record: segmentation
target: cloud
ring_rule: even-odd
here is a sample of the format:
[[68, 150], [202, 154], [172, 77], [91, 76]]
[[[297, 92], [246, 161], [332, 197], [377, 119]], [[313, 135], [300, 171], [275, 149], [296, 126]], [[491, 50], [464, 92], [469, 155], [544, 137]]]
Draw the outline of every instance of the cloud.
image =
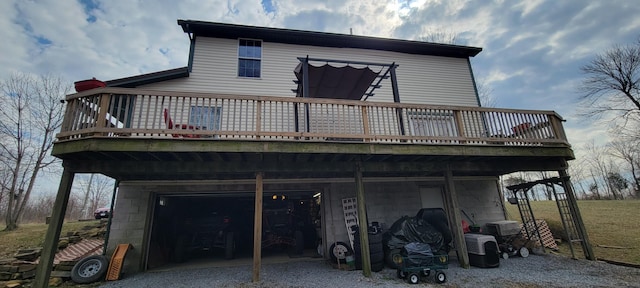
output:
[[541, 0], [506, 1], [420, 0], [394, 1], [327, 0], [317, 1], [271, 0], [184, 0], [132, 1], [128, 0], [32, 1], [9, 0], [0, 2], [4, 17], [0, 17], [0, 80], [15, 71], [58, 74], [72, 81], [95, 77], [105, 80], [185, 66], [188, 59], [189, 40], [175, 21], [184, 19], [341, 33], [348, 34], [351, 29], [354, 34], [415, 40], [435, 31], [452, 31], [464, 45], [482, 47], [483, 51], [471, 61], [477, 78], [485, 78], [499, 107], [554, 110], [570, 120], [566, 123], [571, 140], [579, 144], [591, 138], [606, 139], [605, 128], [593, 129], [590, 121], [575, 119], [576, 88], [583, 78], [578, 69], [595, 55], [616, 43], [636, 42], [640, 34], [640, 5], [632, 1], [616, 0], [569, 0], [563, 1]]

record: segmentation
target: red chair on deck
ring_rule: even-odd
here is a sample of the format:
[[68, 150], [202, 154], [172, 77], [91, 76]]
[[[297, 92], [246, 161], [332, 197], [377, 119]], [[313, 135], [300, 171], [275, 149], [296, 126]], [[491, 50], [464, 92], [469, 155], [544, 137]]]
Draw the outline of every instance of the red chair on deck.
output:
[[[169, 114], [168, 108], [164, 108], [164, 113], [163, 111], [165, 124], [166, 124], [168, 129], [198, 130], [198, 128], [194, 126], [186, 124], [174, 124]], [[200, 138], [201, 135], [187, 134], [172, 134], [172, 137], [177, 138], [183, 137], [184, 138]]]

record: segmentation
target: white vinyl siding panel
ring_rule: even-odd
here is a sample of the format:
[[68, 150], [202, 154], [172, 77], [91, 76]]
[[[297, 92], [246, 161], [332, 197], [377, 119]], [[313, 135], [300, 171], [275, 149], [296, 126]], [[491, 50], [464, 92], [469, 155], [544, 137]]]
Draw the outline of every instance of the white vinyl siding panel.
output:
[[[230, 94], [293, 97], [296, 86], [292, 81], [295, 77], [293, 70], [299, 62], [297, 57], [323, 58], [327, 59], [398, 64], [397, 73], [398, 87], [401, 103], [448, 105], [478, 106], [477, 99], [467, 59], [401, 53], [364, 49], [320, 47], [263, 42], [261, 78], [256, 79], [237, 77], [237, 54], [238, 40], [198, 37], [194, 51], [192, 71], [189, 77], [145, 85], [145, 88], [162, 90], [189, 91]], [[367, 101], [386, 102], [393, 102], [390, 78], [382, 81], [382, 88], [376, 89], [373, 96]], [[379, 68], [371, 66], [376, 73]], [[325, 64], [311, 62], [316, 65]]]

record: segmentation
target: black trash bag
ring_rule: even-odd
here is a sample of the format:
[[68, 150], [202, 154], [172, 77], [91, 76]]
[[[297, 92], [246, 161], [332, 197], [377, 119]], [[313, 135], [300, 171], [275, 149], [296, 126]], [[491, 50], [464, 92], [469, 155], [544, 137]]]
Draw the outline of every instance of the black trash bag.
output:
[[402, 249], [406, 244], [414, 242], [429, 244], [432, 250], [437, 251], [443, 247], [443, 235], [436, 229], [428, 223], [420, 218], [404, 216], [396, 221], [383, 236], [383, 243], [389, 250], [398, 249]]
[[449, 252], [450, 244], [453, 239], [453, 235], [450, 229], [445, 211], [441, 208], [422, 208], [416, 215], [417, 218], [422, 219], [428, 223], [441, 233], [443, 237], [443, 241], [445, 252]]
[[407, 244], [402, 248], [400, 253], [404, 258], [405, 263], [406, 267], [427, 266], [432, 264], [434, 255], [429, 244], [416, 242], [412, 242]]

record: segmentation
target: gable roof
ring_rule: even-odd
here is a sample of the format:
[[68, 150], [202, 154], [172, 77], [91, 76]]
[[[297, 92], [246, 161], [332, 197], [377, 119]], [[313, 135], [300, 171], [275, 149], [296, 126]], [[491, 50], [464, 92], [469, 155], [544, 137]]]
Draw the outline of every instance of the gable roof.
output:
[[197, 36], [232, 39], [245, 38], [259, 39], [268, 42], [341, 48], [352, 48], [382, 50], [412, 54], [443, 56], [447, 57], [466, 58], [476, 56], [483, 48], [455, 45], [434, 43], [375, 37], [297, 30], [220, 23], [190, 20], [178, 20], [177, 22], [182, 28], [184, 32]]
[[187, 66], [178, 68], [160, 71], [144, 74], [128, 77], [106, 81], [107, 87], [113, 87], [134, 88], [138, 86], [148, 84], [181, 78], [189, 76], [189, 71]]

